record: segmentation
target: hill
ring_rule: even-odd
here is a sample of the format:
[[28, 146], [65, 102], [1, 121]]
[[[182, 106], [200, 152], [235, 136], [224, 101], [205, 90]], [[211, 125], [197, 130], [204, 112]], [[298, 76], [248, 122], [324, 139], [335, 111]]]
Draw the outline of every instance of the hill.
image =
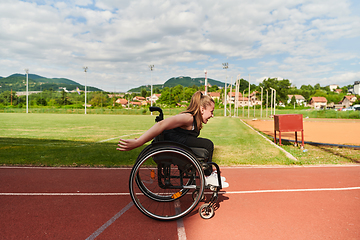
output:
[[[85, 88], [84, 86], [72, 80], [64, 78], [48, 78], [44, 77], [34, 74], [28, 74], [29, 86], [29, 91], [35, 91], [48, 90], [53, 89], [51, 90], [57, 91], [60, 89], [65, 88], [70, 91], [75, 90], [78, 86], [80, 90], [84, 90]], [[17, 73], [6, 77], [0, 77], [0, 92], [8, 91], [12, 91], [19, 92], [26, 91], [26, 75]], [[87, 86], [87, 91], [103, 91], [103, 90], [93, 87]]]
[[[162, 89], [166, 87], [174, 87], [178, 85], [182, 85], [184, 87], [200, 86], [203, 86], [205, 83], [205, 78], [195, 78], [180, 76], [181, 77], [176, 77], [168, 79], [164, 84], [161, 84], [153, 85], [153, 89]], [[129, 90], [128, 92], [141, 92], [142, 89], [146, 89], [148, 91], [152, 90], [150, 85], [142, 85], [142, 86], [135, 88]], [[224, 87], [224, 82], [223, 82], [208, 78], [208, 83], [212, 86], [216, 85], [219, 87]]]

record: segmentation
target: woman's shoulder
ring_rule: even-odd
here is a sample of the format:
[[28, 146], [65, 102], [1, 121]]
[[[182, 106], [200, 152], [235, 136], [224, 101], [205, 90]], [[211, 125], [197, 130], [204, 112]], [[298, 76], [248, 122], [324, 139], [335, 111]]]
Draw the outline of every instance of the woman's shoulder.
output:
[[174, 116], [180, 119], [182, 119], [188, 122], [192, 122], [194, 118], [192, 114], [190, 113], [181, 113], [179, 114]]

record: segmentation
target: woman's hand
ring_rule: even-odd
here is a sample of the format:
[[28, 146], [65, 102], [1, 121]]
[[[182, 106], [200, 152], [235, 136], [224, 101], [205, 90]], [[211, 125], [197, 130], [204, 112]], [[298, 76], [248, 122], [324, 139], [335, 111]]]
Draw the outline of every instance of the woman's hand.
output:
[[117, 150], [122, 151], [129, 151], [138, 147], [142, 145], [138, 140], [139, 139], [120, 139], [118, 144], [119, 148], [117, 148]]

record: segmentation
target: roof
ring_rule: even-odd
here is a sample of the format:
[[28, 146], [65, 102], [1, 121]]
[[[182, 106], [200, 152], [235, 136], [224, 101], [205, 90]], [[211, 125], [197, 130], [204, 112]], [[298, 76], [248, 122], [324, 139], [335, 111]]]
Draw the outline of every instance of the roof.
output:
[[[236, 96], [236, 92], [231, 92], [231, 95], [230, 92], [228, 92], [228, 96], [235, 97]], [[241, 92], [237, 93], [240, 94], [237, 96], [242, 96], [242, 93]]]
[[120, 98], [116, 100], [116, 103], [121, 104], [126, 104], [129, 102], [125, 99], [122, 99]]
[[135, 100], [145, 100], [145, 98], [141, 96], [136, 96], [132, 99]]
[[248, 101], [248, 97], [243, 97], [245, 98], [242, 97], [238, 99], [240, 100], [238, 101]]
[[130, 104], [135, 105], [141, 105], [141, 102], [130, 102]]
[[311, 101], [316, 102], [323, 102], [327, 103], [327, 99], [324, 97], [313, 97], [312, 96]]
[[353, 95], [347, 96], [349, 95], [343, 97], [349, 99], [347, 100], [351, 100], [356, 96]]
[[295, 99], [298, 100], [305, 100], [305, 99], [302, 95], [288, 95], [289, 99], [290, 99], [294, 96], [295, 96]]
[[220, 97], [220, 93], [218, 92], [208, 92], [207, 94], [211, 97]]

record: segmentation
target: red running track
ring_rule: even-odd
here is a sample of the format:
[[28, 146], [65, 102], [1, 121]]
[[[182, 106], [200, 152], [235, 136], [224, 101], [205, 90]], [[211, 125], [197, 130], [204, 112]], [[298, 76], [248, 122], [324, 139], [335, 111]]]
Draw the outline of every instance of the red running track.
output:
[[178, 221], [164, 222], [153, 220], [141, 214], [132, 203], [128, 191], [129, 169], [56, 168], [34, 168], [0, 167], [0, 225], [1, 239], [208, 239], [356, 239], [360, 239], [360, 165], [341, 166], [281, 167], [258, 167], [222, 168], [222, 173], [231, 185], [220, 195], [218, 207], [213, 218], [209, 220], [202, 220], [196, 209], [186, 217]]

